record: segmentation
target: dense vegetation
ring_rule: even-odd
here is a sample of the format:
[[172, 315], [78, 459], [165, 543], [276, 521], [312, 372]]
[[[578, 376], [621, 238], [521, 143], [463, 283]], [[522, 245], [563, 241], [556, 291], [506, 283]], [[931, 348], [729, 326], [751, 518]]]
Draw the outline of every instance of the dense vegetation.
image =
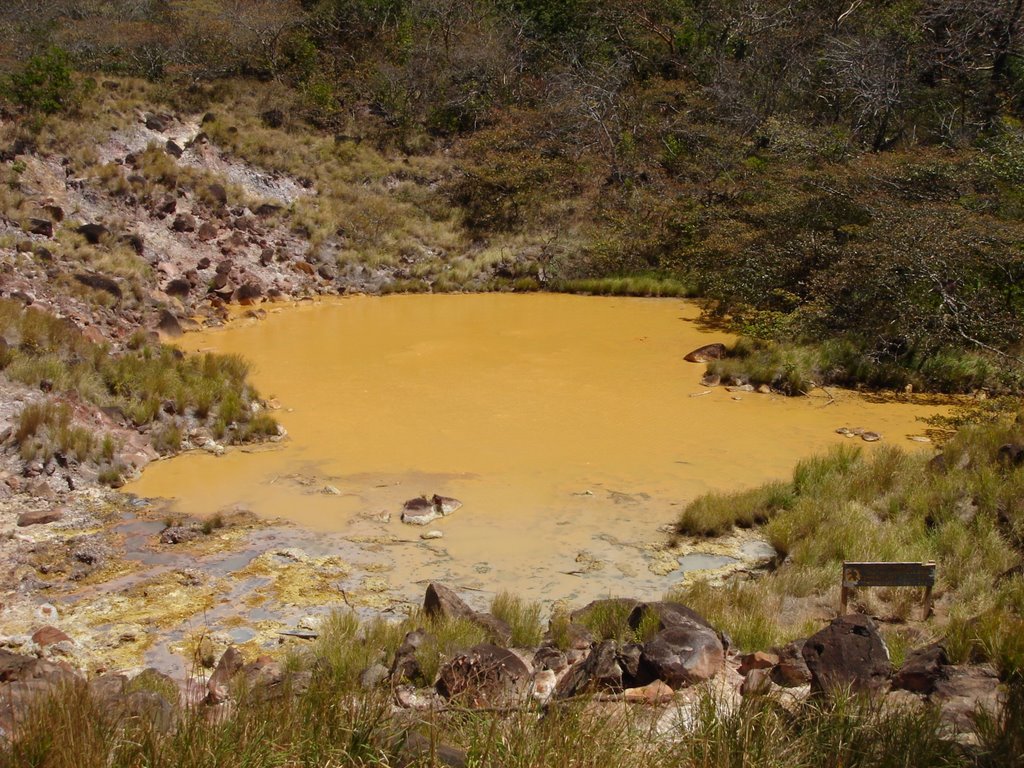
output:
[[[321, 130], [343, 156], [364, 140], [392, 156], [449, 158], [457, 165], [427, 197], [407, 201], [436, 222], [454, 205], [458, 238], [435, 238], [436, 229], [411, 233], [419, 245], [490, 263], [517, 288], [587, 288], [584, 278], [633, 277], [635, 291], [659, 293], [663, 277], [714, 301], [708, 312], [727, 317], [756, 340], [801, 345], [799, 360], [764, 354], [752, 365], [787, 390], [824, 380], [959, 390], [1019, 385], [1024, 273], [1021, 183], [1024, 179], [1020, 6], [993, 0], [917, 0], [898, 4], [648, 0], [626, 4], [601, 0], [310, 0], [184, 2], [7, 3], [0, 13], [0, 57], [11, 72], [5, 93], [12, 108], [41, 113], [73, 108], [91, 81], [70, 78], [68, 68], [143, 77], [163, 85], [165, 98], [197, 111], [215, 107], [231, 89], [226, 78], [257, 79], [259, 95], [251, 107], [282, 138]], [[398, 289], [459, 289], [469, 273], [439, 266], [417, 270]], [[294, 155], [277, 157], [294, 171], [314, 167]], [[499, 239], [501, 254], [486, 252]]]

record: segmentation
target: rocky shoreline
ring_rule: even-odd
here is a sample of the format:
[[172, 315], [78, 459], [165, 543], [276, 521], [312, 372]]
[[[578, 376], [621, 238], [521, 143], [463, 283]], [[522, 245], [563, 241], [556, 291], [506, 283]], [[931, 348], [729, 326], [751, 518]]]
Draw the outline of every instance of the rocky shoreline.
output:
[[[582, 698], [610, 713], [624, 706], [642, 706], [651, 735], [681, 734], [708, 695], [723, 714], [735, 711], [746, 697], [772, 696], [784, 707], [795, 708], [807, 700], [844, 695], [849, 690], [877, 698], [885, 707], [918, 708], [933, 705], [948, 736], [970, 745], [979, 712], [995, 713], [1004, 696], [997, 675], [988, 666], [952, 665], [941, 643], [914, 649], [897, 669], [892, 665], [887, 648], [872, 618], [861, 615], [838, 616], [808, 638], [777, 648], [746, 652], [732, 647], [730, 638], [683, 604], [622, 598], [595, 601], [572, 612], [567, 624], [552, 625], [538, 646], [514, 647], [510, 625], [490, 614], [474, 610], [449, 587], [434, 583], [427, 585], [418, 627], [407, 633], [391, 656], [358, 671], [358, 689], [387, 692], [396, 719], [404, 712], [441, 712], [459, 708], [511, 712], [534, 708], [545, 709]], [[298, 646], [294, 652], [303, 664], [285, 663], [266, 655], [248, 656], [232, 645], [221, 654], [211, 672], [174, 679], [151, 667], [131, 675], [114, 670], [88, 675], [53, 652], [70, 640], [55, 628], [43, 627], [32, 636], [40, 651], [34, 654], [0, 650], [0, 735], [10, 738], [36, 699], [67, 684], [86, 684], [89, 692], [114, 710], [151, 719], [162, 730], [172, 729], [185, 708], [206, 710], [206, 719], [223, 718], [242, 702], [301, 695], [327, 667], [317, 656], [317, 646]], [[425, 673], [418, 652], [433, 640], [432, 632], [455, 620], [480, 626], [491, 639], [442, 658], [436, 674]], [[594, 630], [610, 615], [622, 620], [619, 637], [603, 637]], [[443, 764], [464, 765], [466, 754], [449, 747]], [[297, 643], [317, 638], [315, 628]]]

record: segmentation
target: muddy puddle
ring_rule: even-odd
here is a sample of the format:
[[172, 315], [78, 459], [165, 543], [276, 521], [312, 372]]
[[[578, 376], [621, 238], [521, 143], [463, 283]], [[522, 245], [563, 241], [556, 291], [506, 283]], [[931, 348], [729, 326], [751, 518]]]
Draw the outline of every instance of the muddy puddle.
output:
[[[178, 512], [203, 516], [238, 506], [300, 524], [305, 551], [348, 553], [354, 546], [381, 566], [373, 573], [376, 587], [409, 600], [418, 599], [427, 580], [441, 580], [486, 593], [508, 588], [533, 599], [578, 601], [610, 594], [659, 595], [695, 570], [714, 570], [765, 556], [764, 547], [751, 539], [665, 552], [663, 530], [687, 501], [708, 490], [740, 488], [787, 476], [799, 459], [852, 439], [836, 434], [838, 426], [859, 427], [882, 434], [880, 443], [856, 442], [867, 452], [887, 444], [930, 450], [907, 437], [925, 432], [920, 418], [936, 413], [936, 406], [873, 402], [839, 389], [800, 399], [700, 387], [704, 366], [682, 361], [687, 351], [712, 341], [731, 341], [728, 335], [698, 326], [696, 305], [680, 301], [566, 296], [493, 294], [348, 298], [272, 309], [263, 320], [241, 319], [224, 328], [184, 337], [184, 349], [239, 353], [251, 361], [259, 392], [281, 406], [275, 413], [289, 437], [272, 447], [189, 454], [152, 465], [126, 490], [139, 496], [167, 498]], [[465, 506], [422, 529], [399, 521], [403, 501], [433, 493], [457, 497]], [[433, 529], [444, 537], [425, 541], [419, 535]]]

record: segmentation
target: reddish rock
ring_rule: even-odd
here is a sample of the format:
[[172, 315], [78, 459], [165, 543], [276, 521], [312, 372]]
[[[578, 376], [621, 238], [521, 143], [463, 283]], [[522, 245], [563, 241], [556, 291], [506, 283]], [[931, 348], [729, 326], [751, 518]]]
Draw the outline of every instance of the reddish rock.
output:
[[743, 655], [740, 659], [739, 674], [746, 676], [751, 670], [758, 669], [771, 669], [779, 663], [779, 657], [775, 654], [759, 651], [755, 652]]
[[42, 648], [53, 644], [72, 640], [69, 636], [59, 629], [52, 626], [44, 626], [32, 634], [32, 641]]
[[20, 527], [26, 527], [34, 525], [45, 524], [60, 521], [63, 517], [66, 511], [62, 508], [52, 508], [41, 510], [30, 510], [22, 512], [18, 517], [17, 524]]

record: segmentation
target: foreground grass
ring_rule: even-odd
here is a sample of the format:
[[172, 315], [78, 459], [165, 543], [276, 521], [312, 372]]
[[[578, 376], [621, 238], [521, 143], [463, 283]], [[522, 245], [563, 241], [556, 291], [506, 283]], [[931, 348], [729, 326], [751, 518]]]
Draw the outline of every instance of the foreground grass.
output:
[[[840, 567], [842, 560], [934, 560], [937, 564], [937, 618], [928, 625], [930, 632], [946, 636], [949, 649], [957, 659], [994, 661], [1006, 675], [1024, 668], [1024, 580], [1020, 567], [1024, 559], [1024, 468], [1000, 458], [999, 446], [1024, 443], [1024, 423], [1017, 419], [964, 428], [944, 447], [943, 458], [929, 464], [929, 457], [884, 445], [868, 454], [858, 447], [840, 446], [825, 455], [800, 462], [791, 480], [733, 494], [711, 494], [694, 500], [683, 511], [676, 525], [679, 535], [717, 536], [739, 526], [759, 525], [779, 554], [777, 570], [755, 581], [736, 584], [723, 592], [697, 583], [674, 595], [732, 633], [741, 647], [756, 648], [800, 635], [801, 627], [780, 624], [781, 603], [784, 597], [817, 599], [824, 605], [836, 605]], [[905, 621], [919, 605], [917, 590], [891, 588], [860, 591], [856, 598], [858, 608], [895, 621]]]
[[[998, 718], [980, 718], [976, 731], [977, 749], [965, 751], [940, 728], [935, 710], [890, 708], [869, 700], [840, 697], [829, 703], [813, 701], [786, 708], [772, 696], [747, 697], [740, 706], [729, 709], [709, 694], [699, 694], [687, 717], [657, 728], [651, 710], [571, 701], [542, 712], [531, 706], [507, 713], [449, 710], [415, 718], [411, 712], [392, 716], [388, 691], [349, 693], [329, 676], [315, 676], [306, 692], [292, 696], [288, 681], [270, 697], [258, 690], [236, 692], [236, 704], [214, 718], [203, 708], [178, 708], [155, 719], [142, 708], [126, 708], [95, 698], [85, 685], [69, 686], [40, 701], [17, 726], [13, 739], [0, 745], [0, 766], [63, 768], [184, 768], [276, 766], [347, 766], [442, 765], [437, 756], [444, 744], [467, 750], [468, 765], [499, 768], [543, 768], [666, 765], [699, 768], [754, 766], [761, 768], [818, 768], [822, 766], [916, 768], [1000, 767], [1017, 765], [1022, 752], [1020, 723], [1024, 693], [1013, 687], [1009, 704]], [[421, 735], [418, 753], [402, 748], [409, 732]]]

